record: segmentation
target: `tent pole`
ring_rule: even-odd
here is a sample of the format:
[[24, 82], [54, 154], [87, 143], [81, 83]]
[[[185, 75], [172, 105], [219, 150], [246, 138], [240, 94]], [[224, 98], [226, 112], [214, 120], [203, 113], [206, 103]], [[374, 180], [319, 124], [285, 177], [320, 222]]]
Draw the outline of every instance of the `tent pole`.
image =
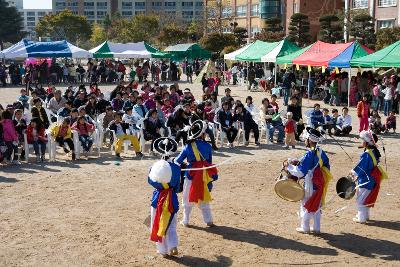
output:
[[274, 86], [276, 86], [277, 80], [277, 67], [278, 67], [275, 61], [274, 73], [275, 71], [274, 76]]
[[350, 98], [351, 82], [352, 74], [352, 70], [351, 65], [349, 69], [348, 80], [348, 107], [350, 107]]

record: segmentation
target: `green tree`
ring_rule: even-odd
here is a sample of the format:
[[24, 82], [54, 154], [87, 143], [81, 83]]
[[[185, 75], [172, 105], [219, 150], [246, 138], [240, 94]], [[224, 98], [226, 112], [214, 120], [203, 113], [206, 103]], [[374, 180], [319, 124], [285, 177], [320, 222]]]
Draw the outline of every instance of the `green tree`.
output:
[[266, 29], [262, 29], [261, 32], [260, 32], [255, 35], [255, 39], [258, 40], [268, 42], [276, 42], [281, 40], [285, 37], [285, 33], [282, 31], [275, 32], [271, 31], [267, 31]]
[[282, 22], [281, 18], [277, 17], [272, 17], [265, 20], [266, 27], [265, 30], [271, 32], [281, 32], [283, 31]]
[[233, 35], [235, 36], [237, 45], [240, 46], [241, 46], [246, 43], [247, 43], [247, 40], [246, 40], [248, 37], [247, 29], [246, 29], [242, 27], [235, 27], [233, 31]]
[[168, 24], [163, 27], [160, 33], [158, 40], [164, 45], [169, 45], [187, 41], [188, 34], [187, 31], [186, 31], [177, 25], [173, 23], [172, 24]]
[[203, 35], [204, 30], [201, 24], [197, 21], [192, 21], [189, 25], [187, 29], [188, 36], [192, 41], [196, 41], [200, 39]]
[[374, 20], [369, 14], [363, 13], [359, 13], [361, 14], [357, 14], [351, 18], [349, 30], [350, 34], [354, 39], [358, 40], [361, 44], [365, 45], [370, 48], [374, 49], [376, 40]]
[[377, 50], [382, 49], [394, 43], [399, 40], [400, 40], [400, 27], [395, 27], [393, 28], [389, 28], [381, 29], [377, 31], [377, 38], [376, 47], [375, 47]]
[[319, 20], [320, 23], [319, 40], [330, 43], [335, 43], [338, 41], [342, 41], [343, 39], [343, 28], [340, 22], [340, 20], [338, 16], [333, 14], [329, 14], [327, 15], [321, 16]]
[[36, 27], [36, 31], [39, 36], [46, 36], [50, 37], [55, 40], [60, 40], [65, 39], [73, 43], [79, 43], [79, 41], [85, 41], [90, 39], [92, 32], [92, 28], [90, 24], [87, 20], [85, 16], [76, 15], [69, 10], [65, 10], [57, 14], [53, 14], [47, 15], [40, 20]]
[[310, 25], [308, 16], [304, 14], [300, 13], [296, 13], [292, 15], [290, 23], [288, 28], [289, 30], [288, 39], [293, 42], [297, 44], [298, 46], [303, 47], [309, 44], [311, 38], [310, 31]]
[[1, 50], [3, 50], [5, 42], [9, 42], [14, 43], [18, 41], [25, 36], [25, 32], [23, 32], [23, 19], [15, 7], [10, 7], [5, 0], [0, 0], [0, 46]]
[[216, 32], [203, 36], [200, 40], [200, 45], [205, 49], [219, 54], [226, 46], [236, 46], [236, 39], [234, 35], [232, 34], [223, 34]]
[[107, 40], [107, 35], [106, 31], [100, 24], [94, 23], [92, 27], [92, 34], [90, 40], [94, 46], [96, 46]]

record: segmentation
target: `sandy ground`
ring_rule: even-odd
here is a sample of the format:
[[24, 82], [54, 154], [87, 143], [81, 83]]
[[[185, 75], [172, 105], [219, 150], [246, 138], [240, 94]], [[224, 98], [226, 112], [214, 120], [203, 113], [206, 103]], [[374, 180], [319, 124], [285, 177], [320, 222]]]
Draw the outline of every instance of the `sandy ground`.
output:
[[[288, 265], [355, 266], [400, 266], [400, 182], [398, 178], [400, 171], [397, 159], [400, 146], [398, 135], [389, 135], [385, 138], [388, 170], [391, 179], [383, 183], [377, 206], [372, 211], [372, 221], [367, 225], [361, 225], [351, 222], [355, 212], [355, 200], [345, 201], [334, 195], [335, 181], [331, 184], [328, 195], [328, 204], [323, 213], [322, 224], [323, 235], [317, 236], [303, 235], [295, 232], [299, 222], [297, 215], [299, 203], [289, 203], [277, 197], [273, 191], [274, 181], [280, 170], [281, 162], [288, 157], [299, 157], [306, 151], [303, 145], [294, 150], [282, 150], [280, 146], [263, 144], [261, 149], [252, 146], [220, 149], [213, 157], [216, 164], [232, 156], [230, 163], [220, 167], [220, 180], [215, 183], [212, 206], [216, 227], [209, 229], [205, 227], [198, 209], [193, 210], [192, 228], [177, 227], [180, 240], [179, 257], [166, 260], [155, 254], [155, 244], [149, 241], [149, 230], [144, 223], [149, 214], [149, 205], [152, 189], [147, 183], [147, 169], [156, 158], [147, 157], [140, 161], [134, 160], [130, 153], [119, 166], [114, 164], [114, 159], [108, 149], [104, 149], [100, 158], [92, 158], [71, 163], [61, 152], [57, 156], [57, 162], [41, 164], [32, 163], [15, 166], [0, 166], [0, 266], [158, 266], [284, 266]], [[352, 163], [332, 139], [328, 139], [322, 146], [328, 152], [335, 180], [348, 173], [359, 157], [358, 140], [354, 136], [339, 139], [353, 159]], [[0, 103], [4, 104], [15, 99], [19, 89], [0, 89]], [[233, 87], [233, 95], [243, 98], [248, 95], [244, 87]], [[265, 93], [251, 93], [258, 104]], [[200, 92], [200, 87], [191, 85], [197, 96]], [[341, 212], [334, 212], [343, 207], [348, 207]], [[313, 105], [305, 99], [304, 105]], [[104, 91], [112, 88], [102, 86]]]

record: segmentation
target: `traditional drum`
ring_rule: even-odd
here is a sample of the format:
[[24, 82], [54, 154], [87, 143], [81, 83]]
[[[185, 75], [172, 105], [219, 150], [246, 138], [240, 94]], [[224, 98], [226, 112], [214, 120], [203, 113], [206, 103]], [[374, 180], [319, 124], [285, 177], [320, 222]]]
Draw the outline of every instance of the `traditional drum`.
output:
[[336, 191], [338, 196], [344, 199], [348, 200], [352, 198], [355, 195], [356, 191], [356, 184], [352, 179], [351, 177], [342, 177], [337, 181], [336, 186]]
[[[295, 202], [299, 201], [303, 199], [305, 193], [304, 188], [299, 182], [301, 177], [297, 177], [292, 175], [288, 170], [288, 161], [283, 161], [282, 168], [280, 176], [277, 180], [275, 184], [274, 189], [276, 194], [283, 199], [291, 202]], [[296, 165], [300, 162], [296, 161], [298, 160], [294, 160], [289, 163]]]

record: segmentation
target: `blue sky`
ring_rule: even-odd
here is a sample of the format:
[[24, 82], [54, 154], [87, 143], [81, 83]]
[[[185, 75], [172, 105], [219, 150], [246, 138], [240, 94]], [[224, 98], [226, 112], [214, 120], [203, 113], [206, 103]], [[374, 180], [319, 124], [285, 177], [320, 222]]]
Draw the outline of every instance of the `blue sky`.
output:
[[24, 4], [24, 8], [27, 9], [51, 9], [52, 5], [52, 0], [23, 0]]

